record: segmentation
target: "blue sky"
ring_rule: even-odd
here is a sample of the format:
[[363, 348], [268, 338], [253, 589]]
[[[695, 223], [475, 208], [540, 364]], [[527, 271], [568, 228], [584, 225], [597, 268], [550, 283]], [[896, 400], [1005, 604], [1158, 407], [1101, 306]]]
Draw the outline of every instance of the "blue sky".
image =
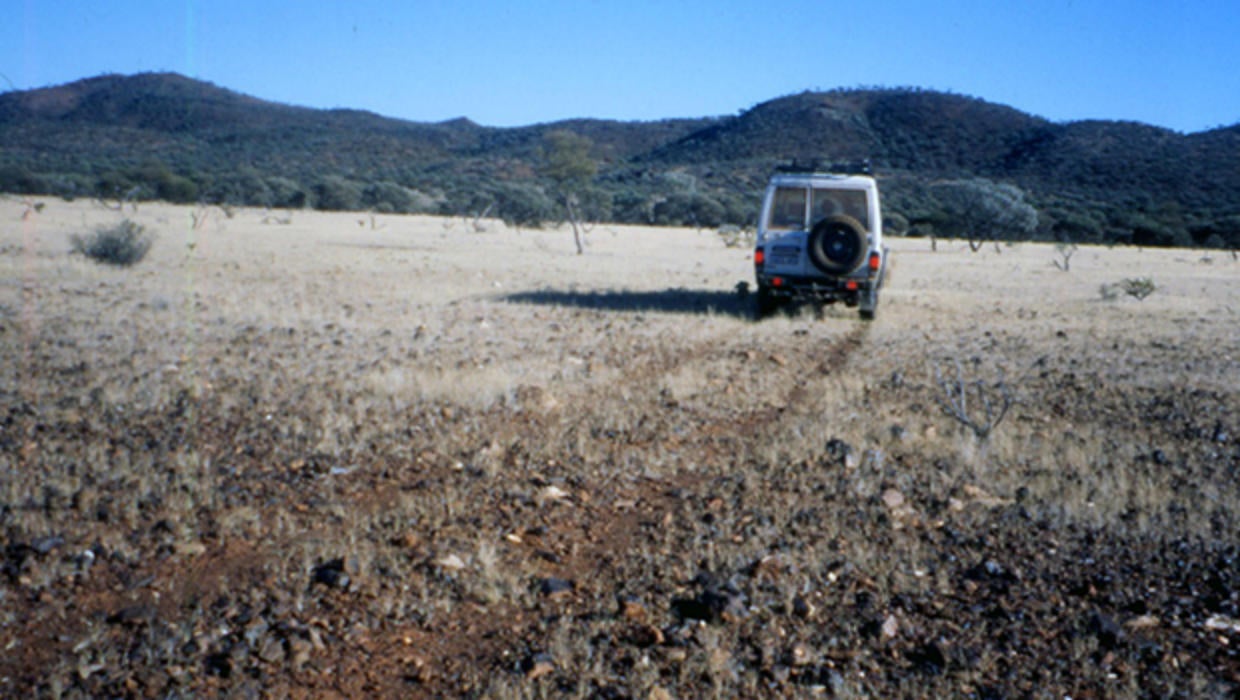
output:
[[5, 21], [0, 31], [0, 90], [37, 88], [106, 73], [174, 71], [264, 99], [313, 107], [350, 107], [417, 121], [436, 121], [464, 116], [492, 127], [522, 125], [579, 117], [639, 120], [731, 114], [789, 92], [862, 86], [915, 86], [975, 96], [1058, 121], [1096, 118], [1134, 120], [1187, 132], [1240, 123], [1240, 0], [1144, 0], [832, 1], [786, 0], [781, 2], [601, 0], [507, 2], [483, 0], [265, 2], [261, 0], [0, 0]]

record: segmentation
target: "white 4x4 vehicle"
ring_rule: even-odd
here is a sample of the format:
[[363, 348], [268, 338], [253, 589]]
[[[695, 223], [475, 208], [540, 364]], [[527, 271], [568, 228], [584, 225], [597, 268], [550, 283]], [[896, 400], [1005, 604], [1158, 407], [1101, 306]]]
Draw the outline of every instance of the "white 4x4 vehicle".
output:
[[871, 320], [874, 316], [886, 266], [887, 250], [883, 247], [881, 210], [877, 185], [867, 168], [834, 168], [845, 172], [839, 173], [799, 170], [795, 166], [781, 170], [771, 177], [765, 193], [757, 233], [754, 261], [757, 285], [756, 310], [758, 318], [770, 315], [782, 304], [795, 299], [827, 304], [842, 301], [850, 307], [857, 307], [862, 319]]

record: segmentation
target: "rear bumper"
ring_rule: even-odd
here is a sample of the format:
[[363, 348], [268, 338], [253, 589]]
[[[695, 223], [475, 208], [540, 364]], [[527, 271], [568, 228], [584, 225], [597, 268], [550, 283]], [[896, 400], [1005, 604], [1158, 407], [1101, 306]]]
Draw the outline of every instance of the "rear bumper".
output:
[[774, 297], [823, 301], [855, 301], [866, 294], [877, 290], [880, 277], [851, 277], [841, 278], [805, 277], [757, 273], [757, 286]]

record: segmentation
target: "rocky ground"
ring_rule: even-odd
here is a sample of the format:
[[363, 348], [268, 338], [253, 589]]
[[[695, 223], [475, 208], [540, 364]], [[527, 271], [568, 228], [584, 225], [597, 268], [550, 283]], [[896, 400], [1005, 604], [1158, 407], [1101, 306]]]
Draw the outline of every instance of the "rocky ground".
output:
[[[906, 242], [878, 321], [863, 325], [846, 309], [810, 310], [754, 324], [726, 272], [689, 264], [639, 289], [622, 289], [630, 253], [614, 253], [612, 279], [538, 277], [518, 259], [506, 278], [399, 307], [385, 301], [405, 268], [309, 260], [290, 272], [189, 247], [203, 262], [189, 275], [179, 254], [130, 271], [99, 272], [55, 248], [10, 243], [1, 254], [15, 274], [0, 296], [0, 341], [6, 361], [0, 392], [0, 695], [69, 697], [1049, 697], [1235, 697], [1240, 691], [1240, 369], [1234, 269], [1159, 252], [1096, 251], [1073, 264], [1121, 279], [1155, 259], [1162, 290], [1144, 301], [1100, 295], [1096, 275], [1050, 269], [1048, 249], [934, 253]], [[383, 245], [436, 255], [451, 238], [413, 233]], [[743, 254], [689, 231], [690, 244], [744, 269]], [[942, 271], [977, 264], [970, 284], [941, 288]], [[547, 244], [526, 234], [506, 242], [543, 257]], [[1047, 301], [1069, 279], [1077, 296]], [[595, 265], [611, 250], [596, 232]], [[267, 311], [250, 312], [246, 299], [266, 299]], [[475, 275], [464, 258], [452, 274]]]

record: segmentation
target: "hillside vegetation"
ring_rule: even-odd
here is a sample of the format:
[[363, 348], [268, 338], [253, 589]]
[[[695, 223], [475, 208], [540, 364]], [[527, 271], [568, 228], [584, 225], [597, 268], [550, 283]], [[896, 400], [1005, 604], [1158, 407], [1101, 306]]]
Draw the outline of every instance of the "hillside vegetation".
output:
[[463, 118], [439, 123], [414, 123], [354, 110], [319, 110], [272, 103], [175, 74], [103, 75], [61, 86], [0, 95], [0, 191], [34, 195], [142, 199], [291, 208], [476, 215], [486, 211], [513, 224], [536, 225], [565, 217], [542, 168], [551, 133], [565, 130], [590, 140], [596, 175], [579, 199], [585, 217], [613, 222], [707, 226], [753, 224], [764, 178], [776, 164], [795, 158], [870, 159], [883, 181], [891, 231], [925, 235], [953, 235], [942, 194], [954, 183], [1018, 187], [1039, 215], [1037, 229], [1004, 235], [1031, 239], [1240, 248], [1240, 124], [1187, 135], [1142, 124], [1107, 121], [1056, 123], [981, 99], [914, 89], [859, 89], [787, 95], [731, 116], [638, 123], [583, 119], [513, 128], [487, 128]]

